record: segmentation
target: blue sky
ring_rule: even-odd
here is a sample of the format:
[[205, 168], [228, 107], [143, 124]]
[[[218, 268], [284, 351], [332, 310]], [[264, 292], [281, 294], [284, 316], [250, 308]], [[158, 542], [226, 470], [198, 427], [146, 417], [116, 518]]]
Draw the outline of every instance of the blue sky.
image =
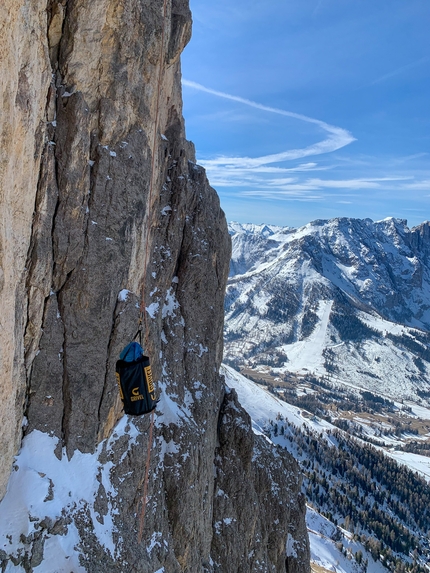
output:
[[193, 17], [193, 36], [182, 57], [184, 113], [188, 138], [195, 143], [198, 162], [206, 167], [210, 183], [217, 189], [228, 220], [285, 225], [296, 227], [313, 220], [344, 216], [378, 220], [390, 216], [407, 219], [410, 227], [430, 218], [430, 0], [190, 0]]

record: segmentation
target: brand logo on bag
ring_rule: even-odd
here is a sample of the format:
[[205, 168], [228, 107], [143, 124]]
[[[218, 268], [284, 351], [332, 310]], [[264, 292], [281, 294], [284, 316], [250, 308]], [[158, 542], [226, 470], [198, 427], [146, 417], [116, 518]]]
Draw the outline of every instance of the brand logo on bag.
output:
[[151, 368], [150, 366], [146, 366], [144, 369], [146, 377], [148, 389], [148, 391], [150, 394], [154, 392], [154, 389], [153, 380]]
[[137, 387], [132, 389], [132, 395], [130, 398], [132, 402], [140, 400], [144, 400], [144, 396], [143, 395], [139, 393], [139, 388]]

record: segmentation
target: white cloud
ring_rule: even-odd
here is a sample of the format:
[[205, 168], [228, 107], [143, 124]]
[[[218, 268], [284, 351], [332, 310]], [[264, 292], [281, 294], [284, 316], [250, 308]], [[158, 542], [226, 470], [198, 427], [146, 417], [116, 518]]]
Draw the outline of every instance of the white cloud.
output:
[[417, 153], [410, 155], [406, 156], [397, 158], [395, 160], [399, 163], [401, 163], [417, 159], [420, 159], [429, 155], [429, 153], [427, 152], [419, 152], [421, 153]]
[[[226, 167], [214, 167], [209, 165], [204, 161], [199, 161], [206, 169], [210, 182], [215, 188], [220, 187], [244, 187], [251, 186], [264, 187], [284, 184], [292, 181], [291, 177], [282, 177], [276, 178], [276, 175], [285, 175], [293, 173], [301, 174], [316, 171], [325, 171], [332, 168], [329, 166], [320, 166], [315, 163], [309, 163], [303, 164], [290, 168], [285, 168], [270, 166], [261, 166], [253, 168], [245, 168], [228, 166]], [[273, 178], [269, 178], [272, 174]]]
[[340, 149], [356, 140], [350, 132], [344, 129], [310, 117], [285, 110], [264, 105], [257, 102], [206, 87], [198, 83], [183, 79], [183, 85], [221, 98], [240, 103], [249, 107], [312, 124], [324, 132], [327, 136], [323, 140], [303, 148], [291, 149], [277, 153], [256, 157], [231, 157], [225, 156], [207, 159], [199, 161], [206, 169], [211, 184], [216, 188], [232, 187], [254, 189], [256, 194], [264, 194], [266, 188], [276, 189], [278, 193], [292, 193], [300, 197], [309, 190], [321, 188], [325, 186], [311, 180], [303, 184], [297, 178], [289, 177], [289, 174], [329, 170], [330, 166], [321, 167], [315, 162], [302, 163], [291, 167], [274, 166], [275, 163], [298, 160], [307, 157], [330, 153]]
[[[426, 153], [419, 153], [400, 158], [383, 159], [370, 156], [349, 157], [344, 154], [334, 154], [331, 159], [331, 165], [322, 165], [323, 159], [318, 163], [314, 161], [300, 162], [300, 160], [308, 157], [332, 153], [352, 143], [356, 139], [347, 130], [310, 117], [281, 109], [267, 106], [251, 100], [208, 88], [200, 84], [183, 79], [184, 86], [260, 110], [306, 122], [325, 132], [325, 138], [307, 147], [286, 150], [278, 153], [256, 157], [233, 157], [223, 156], [198, 160], [206, 169], [210, 182], [215, 188], [236, 189], [235, 195], [248, 198], [290, 201], [340, 203], [346, 205], [355, 203], [356, 199], [374, 194], [384, 198], [404, 195], [408, 190], [412, 196], [415, 192], [424, 197], [420, 191], [430, 191], [430, 186], [427, 171], [421, 171], [422, 177], [403, 176], [401, 168], [402, 163], [423, 158]], [[325, 179], [323, 173], [330, 170], [339, 171], [339, 176]], [[310, 176], [311, 172], [320, 172], [318, 177]], [[288, 161], [294, 162], [290, 166], [281, 164]], [[387, 173], [395, 173], [391, 176], [386, 176]], [[373, 176], [381, 173], [385, 176]]]
[[[332, 179], [308, 178], [304, 180], [297, 178], [273, 179], [265, 182], [258, 191], [255, 185], [253, 191], [245, 191], [241, 192], [241, 196], [254, 197], [258, 197], [264, 199], [279, 199], [283, 200], [294, 199], [308, 200], [312, 199], [327, 200], [333, 197], [339, 197], [339, 191], [348, 191], [352, 192], [372, 189], [381, 191], [394, 190], [401, 190], [412, 185], [420, 185], [422, 182], [404, 184], [403, 181], [409, 181], [412, 177], [394, 177], [359, 178], [338, 180]], [[314, 191], [322, 191], [321, 195], [316, 196]], [[345, 196], [349, 196], [351, 194], [341, 193]], [[331, 190], [336, 193], [326, 193]]]
[[206, 160], [202, 163], [207, 169], [219, 167], [230, 167], [253, 168], [263, 166], [268, 164], [298, 159], [311, 156], [328, 153], [338, 150], [355, 141], [355, 139], [350, 132], [342, 128], [334, 126], [320, 120], [316, 119], [300, 114], [261, 104], [244, 98], [208, 88], [195, 82], [183, 79], [182, 84], [188, 87], [261, 110], [280, 115], [292, 118], [313, 124], [325, 131], [328, 137], [321, 141], [307, 147], [284, 151], [279, 153], [252, 158], [248, 157], [219, 157], [215, 159]]
[[290, 186], [289, 190], [282, 191], [258, 190], [253, 190], [242, 192], [240, 196], [256, 198], [265, 200], [270, 199], [286, 201], [324, 201], [325, 197], [324, 194], [309, 193], [309, 188], [304, 188], [299, 184]]
[[[286, 168], [271, 166], [261, 166], [248, 169], [249, 168], [234, 167], [230, 167], [229, 170], [233, 175], [241, 175], [249, 173], [267, 173], [265, 174], [274, 173], [284, 173], [297, 172], [320, 171], [331, 169], [331, 166], [320, 166], [316, 163], [306, 163], [290, 168]], [[198, 162], [205, 166], [206, 161], [202, 160]]]
[[377, 188], [381, 187], [381, 183], [390, 182], [402, 181], [411, 179], [411, 177], [381, 177], [379, 178], [357, 178], [345, 180], [332, 180], [312, 179], [308, 179], [307, 183], [318, 188], [347, 189], [354, 189]]

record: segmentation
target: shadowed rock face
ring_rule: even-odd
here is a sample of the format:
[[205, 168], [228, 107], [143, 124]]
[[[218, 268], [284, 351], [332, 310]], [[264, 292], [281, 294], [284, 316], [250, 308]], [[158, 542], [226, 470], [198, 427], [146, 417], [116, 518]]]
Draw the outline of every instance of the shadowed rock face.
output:
[[[214, 509], [214, 524], [215, 534], [212, 541], [212, 555], [218, 555], [214, 571], [237, 571], [243, 573], [250, 572], [303, 571], [303, 565], [309, 561], [306, 526], [300, 516], [305, 513], [305, 497], [300, 493], [301, 479], [296, 461], [281, 448], [274, 450], [265, 437], [249, 432], [250, 418], [239, 404], [236, 392], [233, 388], [225, 397], [222, 405], [219, 429], [219, 443], [216, 451], [215, 464], [216, 471]], [[285, 541], [289, 537], [293, 549], [286, 554]], [[284, 495], [288, 490], [291, 495]]]
[[[230, 242], [223, 212], [202, 168], [196, 165], [193, 147], [185, 138], [182, 111], [179, 55], [190, 37], [191, 17], [186, 0], [95, 0], [48, 1], [35, 8], [30, 2], [5, 0], [0, 15], [10, 32], [0, 39], [2, 82], [6, 83], [2, 108], [11, 110], [0, 126], [2, 139], [0, 277], [2, 317], [2, 383], [1, 487], [3, 495], [14, 453], [21, 439], [20, 422], [26, 417], [25, 435], [37, 430], [58, 438], [57, 457], [99, 451], [99, 464], [113, 464], [109, 476], [119, 495], [108, 503], [102, 482], [94, 502], [101, 523], [112, 509], [116, 547], [115, 560], [95, 535], [91, 515], [85, 508], [65, 510], [55, 523], [41, 515], [31, 516], [38, 532], [21, 540], [20, 553], [12, 558], [29, 572], [41, 562], [45, 540], [64, 533], [72, 523], [79, 533], [81, 565], [89, 572], [153, 571], [260, 571], [246, 549], [259, 540], [258, 554], [267, 566], [266, 571], [285, 571], [285, 536], [294, 529], [303, 548], [297, 571], [309, 571], [309, 557], [297, 465], [253, 437], [249, 420], [236, 401], [226, 395], [218, 371], [222, 356], [223, 301], [230, 255]], [[122, 413], [113, 371], [120, 351], [138, 333], [139, 307], [146, 307], [143, 336], [161, 399], [155, 419], [148, 486], [148, 502], [141, 543], [137, 542], [150, 417], [133, 420], [139, 434], [133, 443], [123, 438], [108, 447], [104, 444]], [[236, 510], [236, 529], [228, 533], [216, 529], [225, 509], [213, 500], [217, 480], [222, 480], [222, 489], [232, 500], [237, 489], [250, 490], [258, 509]], [[269, 464], [274, 464], [280, 494], [267, 505], [261, 493], [269, 479]], [[242, 454], [226, 438], [230, 427], [238, 445], [248, 450], [240, 479], [226, 479]], [[232, 403], [243, 432], [236, 437]], [[282, 527], [273, 529], [274, 514], [282, 514]], [[250, 513], [254, 515], [252, 530], [245, 534]], [[153, 544], [154, 531], [164, 542]], [[0, 553], [1, 564], [12, 556]]]

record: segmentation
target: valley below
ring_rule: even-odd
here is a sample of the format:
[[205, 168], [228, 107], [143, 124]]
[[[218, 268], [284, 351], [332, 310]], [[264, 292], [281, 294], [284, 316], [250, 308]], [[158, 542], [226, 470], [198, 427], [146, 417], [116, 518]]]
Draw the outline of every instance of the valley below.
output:
[[304, 476], [302, 488], [308, 503], [307, 519], [313, 571], [359, 572], [406, 571], [417, 573], [429, 572], [430, 488], [430, 336], [429, 332], [430, 280], [428, 222], [410, 231], [403, 220], [389, 219], [375, 223], [369, 220], [337, 219], [330, 221], [317, 221], [298, 229], [230, 223], [233, 251], [226, 297], [225, 350], [225, 374], [228, 386], [236, 389], [241, 402], [253, 420], [254, 430], [288, 451], [298, 460]]

